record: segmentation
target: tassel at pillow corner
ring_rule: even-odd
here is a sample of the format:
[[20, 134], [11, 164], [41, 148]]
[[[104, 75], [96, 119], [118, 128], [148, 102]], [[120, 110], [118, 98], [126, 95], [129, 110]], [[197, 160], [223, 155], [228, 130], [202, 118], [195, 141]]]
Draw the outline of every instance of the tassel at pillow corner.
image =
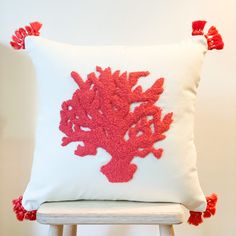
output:
[[209, 218], [214, 215], [215, 215], [216, 211], [216, 205], [218, 198], [216, 194], [214, 193], [209, 196], [206, 197], [207, 204], [206, 208], [207, 209], [203, 212], [190, 211], [190, 215], [188, 221], [188, 223], [193, 225], [197, 226], [203, 222], [203, 218]]
[[[10, 43], [11, 47], [17, 50], [24, 49], [25, 49], [25, 38], [28, 36], [39, 36], [40, 34], [39, 30], [41, 29], [42, 25], [40, 22], [36, 21], [34, 22], [32, 22], [28, 25], [23, 28], [22, 27], [15, 31], [15, 33], [12, 37], [12, 41]], [[14, 213], [15, 211], [16, 217], [19, 221], [23, 221], [25, 219], [32, 221], [36, 220], [36, 216], [37, 210], [29, 211], [28, 211], [22, 206], [22, 202], [23, 196], [20, 196], [16, 199], [14, 199], [12, 200], [13, 208]]]
[[[200, 20], [198, 21], [194, 21], [192, 24], [192, 34], [193, 36], [200, 35], [204, 35], [207, 41], [208, 46], [208, 50], [214, 50], [212, 49], [221, 50], [224, 48], [224, 43], [221, 35], [218, 31], [215, 26], [211, 26], [208, 31], [207, 34], [204, 34], [204, 28], [207, 22], [207, 21]], [[209, 218], [214, 215], [215, 215], [216, 209], [216, 204], [218, 199], [217, 195], [214, 193], [209, 196], [206, 196], [207, 206], [206, 205], [206, 210], [204, 212], [190, 211], [190, 215], [187, 223], [197, 226], [203, 222], [203, 218]]]
[[13, 208], [14, 213], [15, 211], [16, 217], [19, 221], [23, 221], [24, 219], [32, 221], [36, 220], [36, 216], [37, 210], [29, 211], [28, 211], [22, 206], [22, 202], [23, 196], [20, 196], [16, 199], [12, 200]]
[[219, 33], [215, 26], [211, 26], [208, 31], [207, 34], [204, 34], [204, 30], [203, 32], [206, 23], [208, 22], [206, 21], [198, 20], [200, 21], [194, 21], [192, 24], [192, 34], [193, 36], [200, 35], [204, 35], [207, 41], [208, 46], [208, 50], [214, 50], [212, 49], [221, 50], [224, 48], [224, 43], [221, 34], [219, 34]]
[[11, 40], [10, 44], [13, 48], [17, 50], [24, 49], [25, 49], [25, 38], [28, 36], [39, 36], [40, 34], [39, 30], [41, 29], [42, 25], [40, 22], [36, 21], [34, 22], [32, 22], [28, 25], [23, 28], [22, 27], [15, 31], [15, 33], [12, 37], [12, 42]]

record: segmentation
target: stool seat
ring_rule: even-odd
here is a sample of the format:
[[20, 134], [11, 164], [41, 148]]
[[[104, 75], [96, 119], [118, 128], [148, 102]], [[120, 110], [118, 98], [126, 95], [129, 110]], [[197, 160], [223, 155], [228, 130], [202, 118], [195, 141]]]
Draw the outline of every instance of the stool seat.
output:
[[[68, 225], [74, 225], [85, 224], [132, 224], [159, 225], [160, 227], [160, 232], [162, 231], [161, 235], [174, 235], [174, 233], [172, 225], [182, 223], [184, 219], [184, 208], [181, 204], [169, 203], [152, 203], [142, 202], [120, 201], [86, 201], [83, 200], [79, 201], [53, 202], [48, 202], [41, 205], [37, 212], [37, 221], [42, 224], [49, 224], [51, 227], [51, 235], [62, 235], [62, 229], [57, 226]], [[76, 229], [70, 228], [68, 235], [76, 235]], [[167, 231], [168, 233], [162, 233]]]

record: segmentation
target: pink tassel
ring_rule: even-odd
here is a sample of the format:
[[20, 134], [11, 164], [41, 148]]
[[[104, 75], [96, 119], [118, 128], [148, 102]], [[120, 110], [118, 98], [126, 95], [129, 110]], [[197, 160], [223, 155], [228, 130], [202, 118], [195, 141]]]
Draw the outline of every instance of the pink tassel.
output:
[[13, 200], [12, 202], [13, 206], [13, 211], [15, 212], [16, 216], [16, 217], [19, 221], [23, 221], [25, 219], [32, 221], [36, 220], [36, 216], [37, 210], [29, 211], [25, 210], [23, 206], [22, 205], [22, 198], [24, 197], [20, 196], [18, 198]]
[[204, 35], [207, 40], [208, 48], [208, 50], [214, 50], [212, 49], [220, 50], [224, 48], [224, 44], [223, 40], [221, 36], [216, 28], [217, 27], [211, 26], [207, 34], [203, 34], [205, 33], [203, 32], [206, 22], [207, 21], [194, 21], [192, 24], [192, 34], [193, 36], [198, 35]]
[[204, 34], [203, 30], [205, 26], [206, 22], [207, 21], [194, 21], [193, 23], [192, 21], [192, 26], [193, 32], [192, 30], [192, 35], [202, 35]]
[[188, 220], [188, 223], [193, 225], [197, 226], [203, 222], [203, 218], [209, 218], [214, 215], [215, 215], [216, 209], [216, 204], [218, 199], [216, 194], [213, 193], [212, 195], [206, 197], [207, 203], [207, 207], [205, 211], [206, 212], [200, 212], [190, 211], [190, 216]]
[[24, 49], [25, 49], [25, 38], [30, 35], [39, 36], [40, 34], [40, 32], [39, 31], [42, 26], [42, 24], [38, 22], [34, 22], [30, 23], [30, 26], [25, 26], [25, 28], [19, 28], [19, 29], [15, 31], [15, 35], [12, 36], [12, 42], [11, 40], [10, 44], [13, 48], [17, 50]]
[[210, 50], [217, 49], [215, 50], [219, 50], [223, 49], [224, 45], [221, 35], [220, 35], [217, 30], [213, 25], [208, 31], [208, 32], [205, 36], [207, 40], [208, 45], [208, 49]]

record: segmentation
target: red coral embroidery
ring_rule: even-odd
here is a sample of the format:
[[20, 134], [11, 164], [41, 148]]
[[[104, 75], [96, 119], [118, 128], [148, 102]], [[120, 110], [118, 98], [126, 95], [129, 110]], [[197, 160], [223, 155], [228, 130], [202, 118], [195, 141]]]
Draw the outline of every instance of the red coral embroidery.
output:
[[[103, 69], [97, 66], [96, 70], [99, 74], [89, 73], [85, 82], [78, 73], [72, 71], [71, 76], [79, 87], [74, 93], [72, 99], [66, 101], [62, 103], [62, 109], [60, 113], [61, 119], [59, 129], [66, 135], [62, 140], [62, 146], [65, 146], [72, 142], [77, 142], [82, 141], [84, 145], [78, 145], [74, 153], [79, 156], [94, 155], [97, 153], [97, 148], [101, 147], [109, 153], [112, 157], [110, 161], [105, 165], [101, 167], [101, 172], [107, 177], [110, 182], [126, 182], [132, 179], [133, 175], [137, 169], [136, 165], [131, 163], [135, 156], [143, 158], [152, 153], [157, 158], [161, 158], [163, 151], [162, 147], [157, 149], [153, 146], [156, 142], [166, 139], [164, 133], [168, 130], [172, 121], [172, 113], [167, 113], [162, 119], [162, 109], [154, 105], [163, 91], [164, 78], [160, 78], [147, 90], [143, 91], [141, 86], [134, 87], [141, 77], [147, 77], [150, 73], [146, 71], [126, 73], [122, 73], [118, 70], [113, 73], [110, 68]], [[133, 104], [137, 105], [132, 112], [130, 109]]]
[[219, 50], [223, 49], [224, 45], [224, 43], [222, 37], [218, 32], [216, 28], [213, 26], [212, 25], [208, 31], [208, 33], [204, 35], [203, 31], [206, 23], [206, 21], [194, 21], [192, 24], [192, 35], [203, 35], [205, 36], [206, 40], [207, 38], [208, 50], [212, 50], [215, 49]]
[[188, 220], [188, 223], [193, 225], [197, 226], [203, 222], [203, 218], [208, 218], [214, 215], [215, 215], [216, 209], [216, 204], [218, 199], [216, 194], [212, 194], [212, 195], [206, 197], [207, 203], [207, 207], [204, 213], [200, 212], [190, 211], [190, 216]]
[[31, 221], [36, 220], [36, 216], [37, 210], [29, 211], [25, 210], [23, 206], [22, 205], [22, 198], [24, 197], [20, 196], [18, 198], [13, 200], [12, 202], [13, 206], [13, 211], [15, 212], [16, 216], [19, 221], [24, 221], [22, 220], [26, 219]]
[[42, 26], [42, 24], [38, 22], [31, 22], [29, 26], [25, 26], [25, 28], [19, 28], [19, 29], [15, 31], [15, 35], [12, 36], [12, 40], [14, 40], [10, 42], [10, 44], [13, 48], [17, 50], [24, 49], [25, 49], [25, 39], [26, 37], [31, 35], [38, 36], [40, 35], [40, 33], [39, 31]]

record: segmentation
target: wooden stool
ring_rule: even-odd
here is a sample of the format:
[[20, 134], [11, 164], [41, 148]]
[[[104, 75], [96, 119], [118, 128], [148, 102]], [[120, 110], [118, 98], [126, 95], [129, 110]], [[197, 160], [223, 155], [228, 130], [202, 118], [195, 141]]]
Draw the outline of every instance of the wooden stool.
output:
[[45, 203], [41, 205], [37, 212], [37, 221], [42, 224], [50, 224], [49, 232], [49, 236], [62, 236], [64, 230], [64, 236], [76, 236], [77, 230], [77, 225], [84, 224], [132, 224], [141, 225], [139, 224], [148, 225], [159, 225], [160, 233], [161, 236], [173, 236], [174, 234], [173, 224], [179, 224], [183, 222], [184, 214], [183, 206], [179, 204], [169, 203], [152, 203], [140, 202], [118, 201], [69, 201], [65, 202], [57, 202]]

